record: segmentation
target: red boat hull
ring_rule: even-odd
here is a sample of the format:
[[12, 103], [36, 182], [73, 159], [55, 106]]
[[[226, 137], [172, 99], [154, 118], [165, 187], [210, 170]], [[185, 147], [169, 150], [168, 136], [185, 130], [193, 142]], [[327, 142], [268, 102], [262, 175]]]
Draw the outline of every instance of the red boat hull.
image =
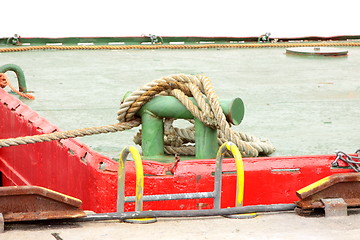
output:
[[[116, 211], [117, 187], [117, 162], [94, 151], [85, 145], [74, 139], [63, 140], [0, 148], [0, 162], [1, 182], [2, 186], [21, 185], [33, 185], [45, 187], [83, 200], [83, 209], [99, 212], [112, 212]], [[296, 191], [324, 177], [337, 173], [352, 172], [352, 170], [343, 168], [331, 169], [331, 162], [335, 160], [335, 155], [319, 155], [315, 156], [244, 158], [245, 171], [244, 205], [291, 203], [297, 200]], [[213, 191], [214, 185], [214, 178], [215, 160], [211, 159], [199, 160], [180, 161], [172, 174], [167, 174], [170, 164], [144, 160], [145, 186], [144, 195], [176, 193], [205, 192]], [[0, 139], [15, 137], [48, 133], [59, 129], [17, 99], [0, 89]], [[144, 210], [170, 210], [193, 209], [205, 209], [213, 207], [213, 199], [198, 199], [194, 200], [176, 200], [157, 202], [144, 202]], [[235, 203], [235, 164], [233, 159], [225, 159], [223, 165], [222, 207], [233, 207]], [[129, 162], [126, 167], [126, 195], [132, 197], [135, 193], [135, 171], [133, 162]], [[134, 211], [134, 203], [126, 203], [126, 211]]]

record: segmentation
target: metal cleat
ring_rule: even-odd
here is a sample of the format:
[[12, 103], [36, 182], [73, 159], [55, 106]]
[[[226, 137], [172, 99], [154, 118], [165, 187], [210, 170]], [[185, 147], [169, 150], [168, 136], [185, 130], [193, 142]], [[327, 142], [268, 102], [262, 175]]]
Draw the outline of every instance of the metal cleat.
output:
[[336, 216], [347, 216], [347, 207], [360, 207], [360, 173], [342, 173], [340, 174], [335, 174], [324, 178], [297, 191], [296, 193], [300, 200], [294, 203], [297, 205], [296, 212], [300, 215], [307, 215], [317, 209], [325, 209], [325, 217]]
[[9, 187], [0, 187], [0, 232], [1, 230], [1, 223], [6, 222], [29, 221], [36, 220], [57, 219], [61, 219], [85, 217], [86, 215], [80, 208], [82, 201], [78, 199], [44, 188], [35, 186], [11, 186]]

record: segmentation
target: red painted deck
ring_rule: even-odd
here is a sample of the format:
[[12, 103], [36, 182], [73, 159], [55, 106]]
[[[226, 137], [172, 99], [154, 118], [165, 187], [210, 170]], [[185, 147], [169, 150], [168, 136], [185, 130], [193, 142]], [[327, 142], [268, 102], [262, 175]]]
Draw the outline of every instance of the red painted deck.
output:
[[[75, 139], [64, 140], [2, 148], [0, 148], [0, 169], [3, 186], [16, 185], [35, 185], [45, 187], [83, 200], [83, 209], [99, 212], [115, 212], [117, 188], [117, 162], [99, 154]], [[336, 173], [353, 171], [348, 169], [330, 169], [330, 163], [335, 159], [335, 155], [319, 155], [313, 156], [250, 158], [244, 158], [245, 172], [245, 182], [244, 205], [283, 203], [291, 203], [298, 200], [294, 192], [305, 186], [324, 177]], [[215, 160], [190, 160], [180, 162], [173, 175], [166, 175], [169, 164], [150, 161], [144, 161], [145, 181], [145, 195], [169, 193], [202, 192], [212, 191], [214, 180], [212, 173], [215, 167]], [[0, 88], [0, 139], [54, 132], [59, 129], [17, 99]], [[192, 209], [211, 208], [213, 199], [198, 199], [196, 200], [176, 200], [164, 202], [144, 202], [144, 210], [185, 209]], [[229, 173], [223, 176], [223, 192], [222, 207], [234, 206], [235, 200], [235, 174]], [[127, 166], [126, 195], [134, 195], [135, 183], [135, 170], [131, 161]], [[235, 172], [235, 165], [232, 159], [224, 159], [223, 172]], [[133, 204], [127, 204], [127, 210], [133, 210]], [[102, 163], [106, 163], [105, 171], [99, 168]]]

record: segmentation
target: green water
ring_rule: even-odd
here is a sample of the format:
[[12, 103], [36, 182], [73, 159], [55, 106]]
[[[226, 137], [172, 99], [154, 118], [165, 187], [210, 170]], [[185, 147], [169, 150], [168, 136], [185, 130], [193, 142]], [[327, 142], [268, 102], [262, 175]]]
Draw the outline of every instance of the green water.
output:
[[[117, 112], [121, 96], [127, 91], [133, 91], [146, 83], [164, 76], [180, 73], [191, 74], [204, 74], [211, 78], [216, 91], [220, 98], [228, 98], [239, 97], [243, 99], [246, 109], [244, 120], [236, 129], [261, 137], [270, 139], [277, 149], [273, 156], [320, 154], [333, 154], [337, 149], [352, 153], [360, 147], [360, 127], [357, 120], [360, 115], [360, 74], [358, 67], [360, 60], [360, 48], [348, 48], [350, 56], [338, 58], [289, 56], [284, 54], [285, 48], [264, 48], [262, 49], [219, 49], [176, 50], [64, 51], [41, 51], [1, 53], [0, 64], [16, 63], [25, 71], [28, 89], [34, 91], [36, 101], [24, 100], [30, 107], [64, 130], [111, 124], [116, 123]], [[138, 129], [128, 130], [130, 131], [78, 138], [83, 142], [107, 156], [116, 157], [124, 146], [133, 145], [132, 137]], [[11, 80], [15, 83], [13, 75]]]

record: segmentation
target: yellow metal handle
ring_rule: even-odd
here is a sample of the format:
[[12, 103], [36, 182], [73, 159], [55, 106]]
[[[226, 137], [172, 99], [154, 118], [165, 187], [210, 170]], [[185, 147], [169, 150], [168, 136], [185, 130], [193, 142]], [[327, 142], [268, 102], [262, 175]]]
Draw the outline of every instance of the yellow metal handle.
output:
[[233, 154], [236, 166], [237, 179], [236, 190], [236, 207], [241, 206], [243, 205], [244, 185], [244, 166], [241, 153], [240, 152], [238, 148], [235, 144], [230, 142], [231, 143], [223, 143], [226, 144], [226, 148]]
[[238, 207], [243, 205], [244, 185], [244, 167], [241, 154], [238, 148], [234, 143], [230, 142], [225, 142], [227, 143], [222, 144], [219, 149], [217, 154], [215, 174], [215, 178], [214, 191], [215, 195], [214, 202], [214, 207], [220, 210], [221, 200], [221, 196], [222, 174], [222, 162], [227, 149], [232, 152], [236, 165], [237, 180], [236, 185], [236, 194], [235, 205]]
[[144, 174], [141, 156], [138, 151], [135, 147], [125, 147], [122, 151], [120, 155], [119, 163], [118, 176], [118, 195], [117, 212], [124, 212], [125, 195], [124, 191], [125, 187], [125, 168], [128, 155], [130, 152], [135, 162], [136, 178], [136, 182], [135, 211], [142, 211], [143, 207], [143, 200], [144, 178]]

